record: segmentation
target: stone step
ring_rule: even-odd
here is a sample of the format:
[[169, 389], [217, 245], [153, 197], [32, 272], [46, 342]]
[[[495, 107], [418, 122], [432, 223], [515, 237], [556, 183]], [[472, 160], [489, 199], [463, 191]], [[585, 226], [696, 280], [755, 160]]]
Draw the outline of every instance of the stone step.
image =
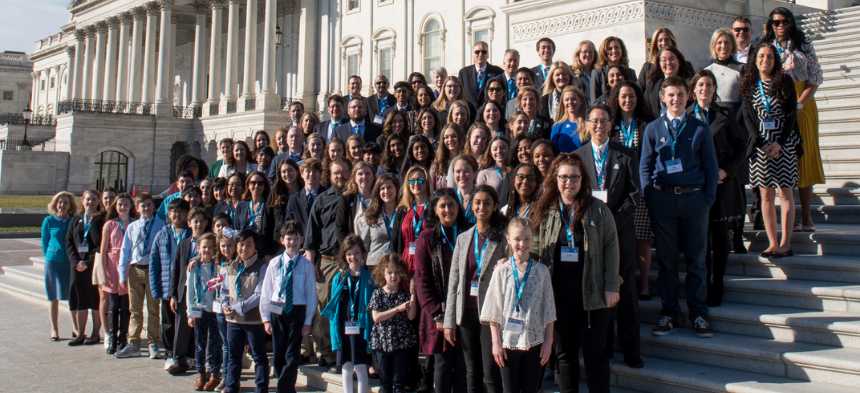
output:
[[843, 393], [856, 392], [856, 388], [843, 386], [822, 382], [812, 382], [742, 370], [731, 369], [707, 365], [695, 362], [649, 356], [642, 356], [646, 367], [639, 369], [630, 368], [617, 358], [621, 356], [617, 355], [611, 362], [612, 382], [614, 386], [637, 389], [647, 392], [672, 393], [710, 393], [714, 392], [751, 393], [803, 393], [816, 392]]
[[825, 33], [829, 35], [813, 35], [812, 42], [817, 55], [820, 51], [827, 55], [831, 49], [842, 48], [848, 48], [860, 41], [860, 21], [853, 21], [850, 25], [846, 25], [844, 30], [841, 28], [837, 31]]
[[[812, 204], [819, 205], [856, 205], [860, 204], [860, 188], [856, 187], [828, 187], [821, 185], [815, 185], [813, 188], [813, 195]], [[753, 200], [751, 188], [746, 187], [747, 201], [751, 202]], [[795, 200], [799, 202], [799, 195], [795, 189]]]
[[[738, 334], [790, 342], [799, 342], [837, 347], [860, 348], [860, 314], [834, 311], [814, 311], [796, 308], [744, 304], [725, 302], [720, 306], [710, 308], [708, 319], [712, 328], [717, 334], [724, 333]], [[661, 300], [657, 295], [652, 300], [639, 302], [641, 323], [657, 324], [660, 320]], [[688, 312], [686, 301], [682, 300], [680, 304], [681, 316], [678, 324], [689, 329], [690, 322], [687, 318]]]
[[843, 37], [852, 36], [860, 33], [860, 15], [855, 14], [848, 17], [840, 18], [836, 21], [832, 20], [822, 21], [818, 23], [803, 24], [801, 28], [805, 31], [807, 37], [816, 47], [820, 44], [834, 40], [838, 40]]
[[[810, 208], [814, 223], [827, 224], [852, 224], [857, 225], [860, 230], [860, 205], [847, 205], [843, 206], [821, 205], [811, 205]], [[796, 212], [801, 211], [801, 204], [796, 205]], [[781, 211], [780, 205], [776, 205], [777, 212]], [[826, 163], [825, 165], [825, 171], [827, 171]]]
[[[843, 224], [816, 224], [816, 232], [794, 232], [791, 236], [792, 249], [795, 253], [827, 255], [848, 255], [855, 256], [860, 254], [860, 232], [857, 225]], [[744, 236], [750, 243], [748, 247], [750, 251], [760, 252], [768, 247], [767, 235], [765, 231], [754, 231], [748, 223], [745, 229]]]
[[669, 335], [660, 337], [651, 334], [651, 329], [657, 325], [643, 324], [640, 331], [642, 353], [651, 356], [714, 366], [806, 381], [821, 382], [845, 386], [860, 387], [860, 348], [841, 348], [810, 344], [769, 340], [756, 337], [724, 333], [715, 334], [713, 338], [704, 339], [696, 336], [692, 329], [681, 329]]
[[14, 277], [23, 280], [30, 280], [38, 284], [44, 283], [44, 267], [29, 266], [23, 265], [25, 266], [7, 266], [3, 267], [4, 274], [10, 277]]
[[36, 257], [30, 257], [29, 259], [33, 264], [33, 266], [38, 267], [43, 269], [45, 264], [45, 260], [44, 256], [40, 256]]
[[[836, 91], [831, 91], [820, 94], [817, 92], [815, 96], [816, 104], [819, 108], [841, 107], [850, 106], [860, 98], [860, 92], [852, 92], [849, 90], [838, 90]], [[852, 71], [860, 74], [860, 64], [851, 67]], [[828, 80], [829, 76], [825, 76], [826, 80]]]
[[860, 179], [856, 170], [852, 170], [848, 171], [833, 171], [825, 172], [825, 183], [822, 185], [829, 187], [848, 187], [860, 185]]
[[820, 151], [824, 173], [826, 175], [832, 172], [847, 172], [854, 171], [856, 179], [860, 180], [860, 150], [856, 149], [846, 149], [842, 150], [835, 150]]
[[[40, 304], [45, 306], [49, 306], [44, 283], [35, 282], [34, 280], [6, 275], [0, 275], [0, 292], [13, 296], [20, 299]], [[60, 301], [60, 308], [68, 309], [68, 301]]]

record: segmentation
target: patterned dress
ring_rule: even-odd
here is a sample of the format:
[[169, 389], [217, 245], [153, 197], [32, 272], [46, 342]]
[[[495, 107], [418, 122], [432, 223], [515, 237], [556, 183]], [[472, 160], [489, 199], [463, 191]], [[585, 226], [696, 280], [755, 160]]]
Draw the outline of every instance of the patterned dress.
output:
[[[653, 239], [653, 233], [651, 228], [648, 210], [644, 198], [640, 196], [640, 200], [634, 214], [634, 227], [637, 240], [649, 240]], [[640, 137], [647, 123], [639, 119], [635, 119], [635, 129], [632, 135], [632, 141], [625, 140], [624, 133], [621, 129], [620, 125], [615, 126], [615, 133], [618, 137], [619, 142], [626, 146], [641, 153]]]
[[758, 138], [764, 141], [764, 145], [776, 142], [779, 137], [785, 132], [792, 133], [787, 140], [786, 146], [782, 146], [777, 158], [771, 159], [766, 156], [761, 146], [757, 146], [754, 153], [750, 159], [750, 178], [752, 187], [792, 188], [796, 185], [798, 178], [798, 164], [795, 149], [799, 140], [794, 132], [784, 129], [786, 115], [781, 105], [775, 103], [770, 95], [771, 83], [762, 81], [762, 86], [771, 103], [769, 115], [764, 101], [758, 88], [753, 89], [753, 107], [759, 120], [770, 118], [774, 120], [776, 125], [775, 129], [765, 130], [763, 121], [759, 121]]
[[[405, 312], [397, 314], [385, 321], [375, 323], [372, 329], [370, 347], [376, 351], [389, 352], [406, 349], [417, 345], [417, 334], [412, 325], [409, 321]], [[397, 292], [392, 294], [387, 293], [383, 288], [378, 288], [374, 293], [367, 308], [372, 311], [383, 312], [393, 309], [410, 300], [411, 296], [409, 291], [405, 289], [401, 289]]]

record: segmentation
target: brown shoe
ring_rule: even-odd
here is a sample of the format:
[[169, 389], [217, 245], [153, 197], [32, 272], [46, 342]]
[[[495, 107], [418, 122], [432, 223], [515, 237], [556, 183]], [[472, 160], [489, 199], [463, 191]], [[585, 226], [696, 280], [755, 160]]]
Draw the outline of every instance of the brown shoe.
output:
[[209, 376], [208, 373], [199, 373], [195, 384], [194, 389], [197, 391], [203, 391], [205, 386], [209, 380]]
[[709, 338], [713, 337], [713, 333], [709, 326], [709, 323], [705, 319], [701, 317], [697, 317], [693, 324], [694, 324], [694, 329], [697, 336], [701, 338]]
[[221, 373], [219, 372], [214, 372], [216, 373], [211, 373], [209, 380], [206, 384], [203, 389], [205, 391], [215, 391], [216, 387], [221, 383]]
[[226, 389], [226, 380], [224, 379], [222, 379], [220, 383], [215, 387], [214, 391], [221, 392]]
[[660, 321], [659, 324], [652, 329], [652, 335], [659, 336], [663, 336], [669, 334], [677, 328], [677, 322], [672, 318], [668, 316], [663, 316]]

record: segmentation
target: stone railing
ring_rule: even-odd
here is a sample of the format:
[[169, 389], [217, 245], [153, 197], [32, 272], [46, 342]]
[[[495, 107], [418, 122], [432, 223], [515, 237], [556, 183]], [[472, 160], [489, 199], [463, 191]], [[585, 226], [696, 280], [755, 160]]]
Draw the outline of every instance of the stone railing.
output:
[[[0, 114], [0, 125], [6, 124], [9, 125], [24, 125], [25, 123], [23, 116], [20, 114], [16, 114], [7, 113], [3, 114]], [[56, 119], [52, 117], [48, 116], [32, 116], [29, 122], [29, 125], [33, 125], [56, 126]]]
[[227, 114], [236, 113], [237, 111], [237, 102], [235, 101], [228, 101], [226, 105], [226, 112]]
[[198, 107], [190, 106], [186, 107], [178, 106], [173, 106], [173, 117], [187, 119], [201, 118], [202, 114], [202, 107]]
[[68, 100], [59, 102], [57, 106], [59, 114], [72, 113], [96, 113], [119, 114], [142, 115], [153, 115], [153, 104], [134, 102], [121, 102], [101, 100], [78, 100]]
[[[31, 147], [26, 150], [36, 151], [51, 152], [63, 151], [68, 152], [70, 144], [68, 140], [54, 140], [56, 139], [40, 140], [28, 139], [29, 146]], [[0, 141], [0, 150], [17, 150], [22, 144], [23, 140], [20, 138], [8, 138]]]
[[282, 97], [281, 99], [280, 106], [281, 110], [288, 111], [293, 102], [302, 102], [302, 100], [298, 98], [296, 98]]

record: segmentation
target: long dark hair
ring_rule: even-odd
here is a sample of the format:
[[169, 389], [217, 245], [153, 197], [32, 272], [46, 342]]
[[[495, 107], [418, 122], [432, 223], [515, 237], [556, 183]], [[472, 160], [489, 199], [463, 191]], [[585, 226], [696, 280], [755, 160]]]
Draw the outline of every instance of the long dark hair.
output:
[[106, 221], [119, 217], [118, 208], [118, 201], [121, 199], [126, 199], [130, 202], [131, 206], [129, 211], [129, 215], [130, 219], [137, 219], [139, 216], [135, 206], [134, 199], [130, 194], [126, 193], [119, 193], [112, 204], [107, 209]]
[[747, 66], [738, 87], [741, 99], [745, 101], [752, 101], [760, 79], [760, 73], [756, 64], [756, 59], [760, 49], [767, 48], [772, 51], [774, 58], [774, 63], [771, 78], [771, 83], [770, 96], [775, 98], [777, 103], [781, 103], [788, 99], [791, 93], [782, 87], [786, 80], [789, 76], [782, 72], [782, 68], [781, 59], [776, 48], [771, 44], [767, 42], [761, 42], [750, 48]]
[[255, 176], [262, 177], [264, 185], [264, 189], [262, 195], [262, 200], [265, 201], [268, 197], [271, 192], [271, 187], [268, 178], [264, 172], [256, 171], [249, 174], [245, 180], [245, 187], [244, 192], [242, 196], [242, 200], [252, 201], [252, 195], [251, 190], [250, 183]]
[[789, 34], [790, 44], [789, 49], [792, 51], [800, 51], [806, 53], [806, 51], [803, 47], [803, 45], [808, 45], [810, 42], [803, 30], [797, 27], [796, 20], [792, 12], [788, 9], [784, 7], [777, 7], [770, 12], [765, 27], [765, 32], [758, 42], [759, 43], [771, 43], [777, 39], [772, 23], [774, 15], [780, 15], [790, 21], [790, 30]]
[[543, 180], [542, 174], [535, 165], [528, 163], [521, 163], [516, 166], [512, 172], [514, 175], [513, 182], [508, 193], [508, 207], [505, 214], [508, 219], [511, 219], [518, 216], [518, 206], [520, 202], [520, 195], [516, 187], [516, 175], [521, 168], [530, 168], [533, 172], [536, 178], [535, 191], [531, 196], [523, 198], [524, 199], [531, 203], [539, 199], [541, 192], [541, 187]]
[[[407, 141], [404, 134], [392, 134], [387, 137], [380, 162], [380, 166], [389, 172], [394, 172], [399, 171], [399, 167], [397, 164], [397, 158], [392, 155], [390, 151], [391, 144], [396, 141], [402, 142], [404, 155], [400, 162], [405, 161]], [[396, 110], [392, 112], [398, 111]]]
[[282, 178], [280, 168], [286, 165], [293, 167], [297, 174], [296, 178], [297, 190], [301, 190], [304, 186], [304, 180], [301, 176], [300, 168], [294, 160], [288, 158], [280, 163], [277, 168], [273, 168], [276, 179], [271, 190], [270, 206], [272, 207], [286, 205], [290, 196], [286, 179]]
[[413, 148], [415, 144], [420, 142], [426, 144], [428, 151], [428, 156], [427, 165], [422, 165], [430, 172], [434, 158], [434, 153], [432, 149], [432, 144], [426, 136], [417, 134], [409, 137], [405, 158], [401, 167], [401, 172], [405, 172], [406, 169], [410, 168], [414, 165], [421, 165], [413, 154]]
[[404, 112], [396, 108], [390, 111], [383, 123], [383, 132], [382, 136], [387, 139], [393, 132], [393, 127], [392, 123], [395, 116], [399, 116], [403, 119], [404, 123], [404, 129], [402, 133], [407, 134], [411, 132], [411, 125], [407, 116]]
[[371, 196], [372, 203], [365, 212], [365, 218], [368, 226], [371, 226], [379, 224], [379, 218], [384, 209], [384, 203], [381, 198], [380, 191], [383, 184], [387, 181], [391, 181], [393, 186], [395, 187], [395, 199], [394, 197], [395, 211], [397, 205], [400, 201], [400, 183], [395, 175], [391, 173], [384, 173], [377, 178], [372, 189]]
[[651, 113], [645, 100], [642, 90], [635, 81], [623, 80], [612, 90], [607, 104], [611, 111], [613, 126], [619, 125], [623, 116], [623, 112], [620, 106], [620, 92], [623, 87], [631, 88], [634, 92], [636, 99], [636, 105], [633, 112], [634, 118], [643, 121], [647, 121], [652, 118]]
[[[489, 226], [488, 234], [487, 235], [488, 239], [495, 241], [500, 241], [505, 239], [508, 218], [501, 214], [500, 210], [497, 207], [491, 214], [488, 222]], [[473, 194], [474, 196], [481, 192], [487, 193], [492, 199], [494, 204], [499, 205], [499, 198], [495, 189], [491, 186], [484, 184], [475, 187]]]
[[527, 133], [523, 133], [514, 138], [509, 146], [508, 157], [508, 167], [514, 167], [522, 164], [519, 160], [517, 151], [519, 147], [520, 142], [524, 140], [528, 141], [529, 148], [534, 142], [536, 139]]
[[665, 76], [659, 64], [659, 59], [662, 54], [667, 51], [673, 53], [677, 58], [679, 63], [677, 76], [679, 76], [685, 79], [689, 79], [692, 75], [693, 71], [687, 68], [687, 64], [684, 56], [678, 49], [669, 45], [667, 45], [658, 51], [656, 56], [657, 62], [654, 67], [653, 66], [648, 76], [648, 80], [653, 83], [663, 80]]
[[580, 156], [573, 153], [562, 153], [555, 158], [549, 170], [550, 175], [545, 178], [542, 188], [544, 192], [540, 199], [535, 211], [531, 217], [532, 224], [535, 229], [539, 230], [541, 222], [544, 221], [549, 211], [557, 207], [561, 197], [558, 189], [557, 180], [558, 172], [561, 166], [568, 165], [578, 168], [581, 176], [579, 192], [574, 196], [575, 214], [574, 219], [570, 224], [574, 226], [581, 221], [583, 216], [588, 209], [593, 200], [591, 185], [587, 169]]
[[220, 201], [215, 198], [216, 188], [221, 188], [222, 199], [226, 198], [227, 179], [220, 177], [216, 177], [218, 178], [212, 179], [212, 183], [210, 187], [208, 192], [203, 197], [205, 206], [214, 206]]
[[507, 129], [507, 120], [505, 117], [505, 108], [500, 104], [496, 102], [491, 100], [487, 100], [477, 111], [476, 118], [476, 122], [480, 122], [486, 124], [483, 115], [484, 111], [488, 105], [495, 105], [500, 114], [498, 122], [499, 132], [500, 135], [504, 133]]
[[712, 99], [711, 97], [712, 102], [716, 102], [721, 101], [717, 91], [718, 87], [718, 83], [716, 77], [710, 70], [702, 69], [696, 72], [696, 73], [690, 81], [688, 91], [692, 94], [688, 94], [688, 102], [693, 103], [697, 102], [697, 99], [693, 93], [695, 89], [696, 85], [700, 79], [705, 78], [710, 78], [714, 85], [714, 91]]
[[458, 227], [464, 230], [467, 228], [468, 223], [465, 217], [462, 205], [457, 198], [455, 190], [447, 188], [436, 190], [436, 191], [429, 201], [428, 211], [425, 211], [425, 228], [434, 228], [441, 223], [440, 222], [439, 218], [435, 212], [435, 208], [441, 199], [447, 196], [453, 199], [458, 210], [456, 221]]

